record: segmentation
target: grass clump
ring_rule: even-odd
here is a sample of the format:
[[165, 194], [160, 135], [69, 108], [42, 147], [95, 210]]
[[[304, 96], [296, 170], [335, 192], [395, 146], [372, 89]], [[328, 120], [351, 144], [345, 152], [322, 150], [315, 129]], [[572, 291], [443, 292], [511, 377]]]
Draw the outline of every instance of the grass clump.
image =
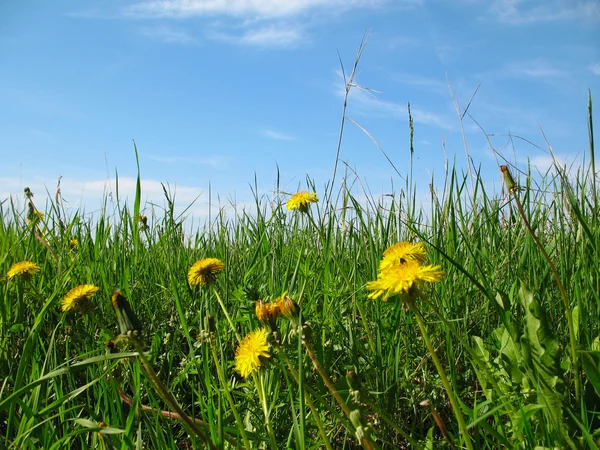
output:
[[113, 217], [106, 212], [88, 220], [78, 212], [67, 218], [57, 198], [44, 215], [37, 210], [27, 189], [27, 212], [21, 213], [14, 205], [0, 204], [0, 270], [4, 275], [0, 297], [0, 448], [368, 448], [596, 448], [600, 440], [600, 226], [593, 139], [590, 133], [591, 164], [572, 175], [555, 162], [554, 171], [538, 181], [528, 173], [515, 181], [511, 167], [501, 166], [507, 193], [491, 195], [478, 171], [463, 177], [450, 167], [442, 194], [432, 193], [429, 212], [416, 207], [416, 191], [412, 185], [386, 203], [370, 197], [365, 204], [347, 190], [347, 176], [334, 203], [331, 191], [318, 194], [310, 182], [304, 191], [272, 201], [256, 197], [256, 214], [239, 213], [232, 221], [219, 216], [197, 231], [186, 233], [184, 220], [175, 216], [173, 202], [165, 191], [167, 210], [161, 217], [142, 207], [140, 173], [133, 208], [119, 201]]

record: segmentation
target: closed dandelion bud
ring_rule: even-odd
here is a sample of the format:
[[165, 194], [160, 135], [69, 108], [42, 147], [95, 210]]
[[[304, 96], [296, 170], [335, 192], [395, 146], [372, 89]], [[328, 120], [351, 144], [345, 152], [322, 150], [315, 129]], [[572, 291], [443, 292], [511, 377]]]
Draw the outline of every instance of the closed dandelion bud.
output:
[[359, 375], [355, 371], [351, 370], [346, 373], [346, 380], [348, 385], [350, 389], [350, 393], [355, 403], [360, 403], [360, 397], [361, 393], [362, 385]]
[[204, 327], [206, 332], [211, 333], [211, 334], [216, 333], [216, 324], [215, 319], [213, 315], [207, 315], [204, 319]]
[[137, 318], [132, 310], [128, 301], [118, 290], [112, 294], [112, 303], [116, 313], [117, 319], [120, 329], [121, 335], [128, 335], [132, 333], [138, 333], [142, 331], [142, 327], [141, 323]]
[[268, 313], [265, 302], [262, 300], [258, 300], [255, 305], [255, 312], [258, 319], [261, 323], [263, 323], [268, 320]]
[[300, 311], [300, 307], [295, 301], [285, 294], [279, 298], [278, 302], [281, 313], [289, 320], [296, 325], [297, 325], [299, 321]]
[[276, 331], [277, 327], [276, 319], [281, 313], [280, 306], [278, 302], [274, 302], [266, 303], [262, 300], [256, 301], [255, 311], [256, 315], [261, 324], [270, 328], [271, 330]]
[[148, 220], [147, 216], [143, 215], [139, 215], [138, 220], [138, 221], [141, 225], [140, 226], [140, 230], [143, 231], [147, 231], [149, 228], [148, 224]]
[[500, 165], [500, 169], [503, 174], [505, 183], [507, 190], [507, 191], [512, 193], [516, 191], [518, 187], [509, 171], [508, 166], [504, 165]]

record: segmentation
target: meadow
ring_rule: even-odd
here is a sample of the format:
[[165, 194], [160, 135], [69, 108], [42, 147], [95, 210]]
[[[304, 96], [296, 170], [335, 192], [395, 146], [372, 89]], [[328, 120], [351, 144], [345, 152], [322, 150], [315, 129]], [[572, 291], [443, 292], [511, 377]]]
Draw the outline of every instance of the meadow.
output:
[[6, 200], [0, 204], [1, 303], [0, 344], [0, 449], [119, 448], [184, 449], [188, 448], [467, 449], [597, 448], [600, 443], [600, 207], [589, 98], [590, 151], [586, 165], [570, 171], [557, 161], [545, 175], [519, 171], [508, 163], [497, 170], [504, 191], [490, 194], [478, 170], [465, 174], [450, 165], [441, 191], [431, 189], [428, 211], [420, 206], [410, 170], [405, 187], [387, 198], [356, 194], [359, 182], [347, 174], [323, 190], [308, 181], [296, 196], [277, 191], [269, 198], [257, 196], [253, 213], [239, 210], [234, 218], [219, 213], [200, 227], [189, 227], [166, 189], [164, 212], [141, 204], [143, 188], [139, 168], [136, 197], [130, 204], [117, 198], [93, 218], [78, 211], [66, 214], [60, 194], [40, 213], [31, 192], [26, 191], [25, 210]]

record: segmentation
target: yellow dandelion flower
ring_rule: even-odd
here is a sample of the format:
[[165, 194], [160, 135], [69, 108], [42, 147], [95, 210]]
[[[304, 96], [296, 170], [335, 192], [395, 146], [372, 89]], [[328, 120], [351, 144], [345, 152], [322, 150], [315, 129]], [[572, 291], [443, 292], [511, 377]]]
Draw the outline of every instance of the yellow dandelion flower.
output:
[[419, 263], [423, 263], [427, 256], [423, 243], [413, 244], [409, 242], [398, 242], [384, 251], [382, 259], [379, 266], [379, 270], [381, 270], [394, 265], [404, 263], [408, 261], [416, 261]]
[[310, 193], [306, 191], [301, 191], [292, 195], [290, 199], [286, 203], [288, 210], [292, 210], [297, 209], [301, 212], [305, 213], [308, 212], [308, 208], [310, 203], [317, 203], [319, 200], [315, 192]]
[[267, 341], [265, 328], [260, 328], [250, 333], [244, 337], [236, 351], [236, 370], [245, 378], [249, 377], [252, 372], [260, 369], [264, 362], [263, 358], [270, 358], [269, 347]]
[[367, 290], [373, 291], [368, 297], [374, 299], [378, 298], [384, 294], [383, 301], [387, 301], [390, 296], [395, 294], [402, 295], [409, 294], [414, 285], [424, 282], [436, 282], [446, 273], [439, 269], [442, 267], [432, 265], [422, 266], [416, 261], [408, 261], [408, 262], [387, 267], [387, 268], [380, 270], [377, 280], [368, 282], [366, 286]]
[[69, 241], [69, 246], [72, 248], [78, 247], [79, 243], [77, 239], [72, 239], [70, 240]]
[[40, 267], [34, 263], [27, 261], [23, 261], [13, 264], [7, 273], [7, 277], [9, 281], [14, 278], [18, 278], [23, 281], [29, 281], [33, 275], [39, 271]]
[[195, 286], [199, 284], [204, 286], [213, 283], [216, 279], [218, 274], [224, 270], [224, 263], [216, 258], [205, 258], [194, 263], [188, 272], [187, 278], [190, 286]]
[[85, 285], [80, 285], [70, 290], [63, 299], [61, 309], [63, 312], [71, 310], [75, 310], [79, 309], [83, 313], [87, 312], [91, 307], [89, 301], [95, 294], [100, 289], [92, 284], [83, 284]]

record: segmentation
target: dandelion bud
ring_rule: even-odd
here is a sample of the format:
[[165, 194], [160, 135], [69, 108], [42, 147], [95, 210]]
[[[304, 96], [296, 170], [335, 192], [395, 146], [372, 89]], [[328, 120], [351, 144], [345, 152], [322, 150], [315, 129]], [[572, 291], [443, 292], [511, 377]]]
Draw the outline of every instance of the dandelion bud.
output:
[[508, 192], [514, 193], [517, 189], [518, 187], [511, 174], [509, 171], [508, 166], [504, 165], [500, 165], [500, 169], [504, 177], [505, 184]]
[[216, 333], [216, 324], [215, 319], [213, 315], [206, 315], [204, 319], [204, 327], [205, 331], [212, 334], [212, 333]]
[[282, 314], [289, 320], [296, 325], [297, 325], [299, 321], [300, 311], [300, 307], [295, 301], [285, 294], [283, 294], [278, 300], [279, 307]]
[[262, 299], [256, 302], [255, 311], [256, 315], [261, 324], [268, 327], [272, 330], [277, 330], [277, 326], [276, 319], [281, 313], [280, 305], [277, 301], [273, 302], [265, 303]]
[[132, 310], [128, 301], [118, 290], [112, 294], [112, 303], [116, 313], [121, 335], [128, 335], [131, 333], [138, 333], [142, 331], [142, 325]]

